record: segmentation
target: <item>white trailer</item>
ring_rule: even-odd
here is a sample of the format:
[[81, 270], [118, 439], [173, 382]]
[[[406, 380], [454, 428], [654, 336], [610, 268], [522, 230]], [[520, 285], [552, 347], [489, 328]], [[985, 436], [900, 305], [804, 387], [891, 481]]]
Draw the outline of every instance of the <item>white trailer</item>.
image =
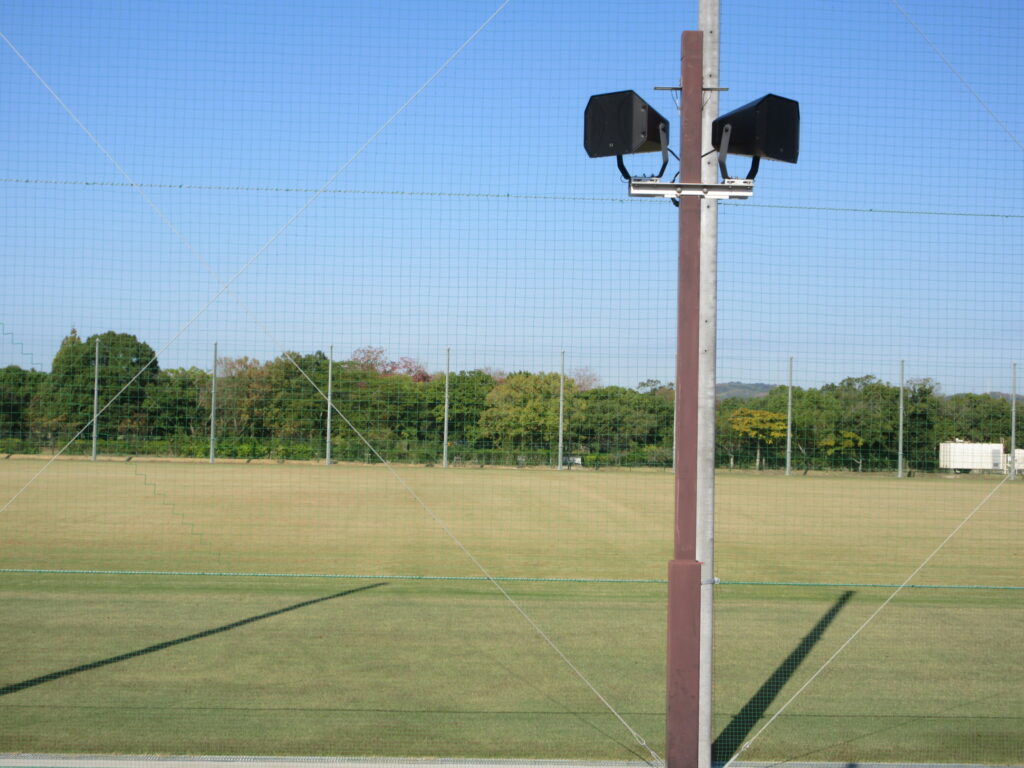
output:
[[939, 465], [941, 469], [960, 471], [992, 471], [1001, 472], [1006, 470], [1007, 462], [1001, 443], [984, 443], [948, 442], [939, 444]]

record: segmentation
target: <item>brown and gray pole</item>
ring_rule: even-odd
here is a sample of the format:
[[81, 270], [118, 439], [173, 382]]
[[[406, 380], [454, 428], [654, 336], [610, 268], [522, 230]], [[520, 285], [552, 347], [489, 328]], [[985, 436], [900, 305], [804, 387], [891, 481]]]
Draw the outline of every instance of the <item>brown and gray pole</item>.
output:
[[[697, 559], [698, 465], [698, 416], [701, 321], [701, 215], [703, 200], [698, 196], [684, 195], [679, 202], [678, 303], [675, 401], [676, 413], [675, 459], [675, 513], [674, 558], [669, 564], [668, 577], [666, 755], [667, 768], [698, 768], [700, 733], [700, 662], [701, 564]], [[686, 31], [682, 41], [680, 182], [700, 184], [702, 163], [703, 32]]]

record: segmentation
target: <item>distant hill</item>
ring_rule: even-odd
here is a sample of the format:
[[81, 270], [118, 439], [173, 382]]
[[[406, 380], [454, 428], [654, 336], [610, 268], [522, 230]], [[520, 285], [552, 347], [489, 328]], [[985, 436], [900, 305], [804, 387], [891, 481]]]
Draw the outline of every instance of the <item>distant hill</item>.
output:
[[[994, 392], [989, 392], [985, 393], [985, 395], [996, 399], [1000, 399], [1008, 401], [1012, 401], [1013, 397], [1012, 393]], [[1020, 399], [1018, 396], [1018, 402]]]
[[764, 397], [775, 385], [760, 383], [727, 382], [716, 384], [717, 399], [740, 398], [746, 399]]

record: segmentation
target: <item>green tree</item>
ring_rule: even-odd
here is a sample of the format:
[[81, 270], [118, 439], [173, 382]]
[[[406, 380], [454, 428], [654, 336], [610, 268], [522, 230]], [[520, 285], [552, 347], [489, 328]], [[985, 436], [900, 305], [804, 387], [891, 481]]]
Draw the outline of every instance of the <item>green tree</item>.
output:
[[368, 394], [366, 418], [376, 431], [386, 430], [395, 442], [392, 448], [399, 454], [398, 458], [405, 458], [404, 454], [424, 442], [431, 442], [431, 453], [440, 449], [440, 432], [436, 430], [436, 422], [425, 384], [417, 374], [396, 373], [379, 377]]
[[264, 440], [271, 436], [267, 426], [267, 416], [270, 410], [269, 405], [273, 392], [267, 368], [257, 360], [243, 356], [238, 358], [219, 358], [216, 387], [216, 408], [217, 434], [219, 439], [229, 439]]
[[[834, 398], [830, 397], [817, 389], [805, 389], [793, 386], [792, 402], [791, 440], [794, 466], [803, 469], [805, 473], [813, 467], [825, 468], [818, 454], [831, 455], [820, 450], [822, 446], [822, 439], [826, 440], [835, 433], [835, 425], [837, 421], [837, 409]], [[760, 402], [764, 409], [781, 413], [787, 409], [790, 395], [789, 388], [785, 386], [779, 386], [772, 389]]]
[[0, 369], [0, 438], [11, 438], [21, 440], [28, 438], [30, 433], [29, 407], [35, 394], [42, 386], [46, 378], [46, 373], [33, 370], [28, 370], [12, 365]]
[[418, 364], [410, 360], [382, 366], [355, 359], [335, 364], [333, 403], [343, 416], [334, 418], [332, 424], [339, 457], [372, 459], [374, 454], [366, 445], [365, 440], [387, 460], [433, 461], [441, 450], [440, 437], [427, 384], [419, 372]]
[[655, 393], [644, 394], [635, 390], [614, 386], [585, 391], [577, 396], [575, 402], [575, 416], [572, 421], [573, 440], [591, 452], [622, 454], [634, 449], [659, 445], [671, 447], [672, 405], [664, 398]]
[[989, 443], [1002, 441], [1011, 434], [1011, 403], [1007, 399], [989, 394], [964, 393], [953, 395], [940, 402], [941, 417], [940, 422], [942, 426], [940, 442], [959, 439], [971, 442]]
[[[528, 450], [551, 449], [557, 443], [560, 375], [556, 373], [541, 373], [517, 372], [510, 375], [490, 391], [486, 398], [486, 408], [480, 416], [480, 435], [491, 442], [495, 447], [512, 450]], [[565, 381], [566, 412], [570, 413], [575, 394], [575, 383], [568, 377]]]
[[[487, 395], [495, 387], [495, 379], [488, 373], [481, 370], [455, 372], [449, 376], [449, 438], [450, 448], [462, 448], [470, 449], [477, 446], [480, 436], [480, 418], [487, 405]], [[437, 374], [431, 380], [427, 389], [427, 395], [434, 421], [433, 432], [438, 439], [443, 435], [445, 374]]]
[[160, 437], [182, 436], [203, 436], [209, 433], [209, 400], [210, 376], [207, 372], [192, 367], [161, 370], [147, 391], [144, 403], [150, 434]]
[[306, 356], [293, 351], [285, 353], [265, 364], [268, 392], [264, 422], [268, 435], [281, 440], [302, 441], [321, 444], [324, 438], [328, 405], [327, 400], [329, 359], [321, 350]]
[[905, 445], [906, 455], [909, 465], [914, 468], [927, 471], [938, 469], [938, 446], [942, 429], [942, 418], [938, 384], [934, 381], [926, 378], [910, 380], [905, 393]]
[[132, 335], [109, 331], [82, 341], [74, 329], [62, 343], [52, 363], [51, 372], [36, 394], [31, 409], [33, 427], [51, 438], [67, 439], [83, 431], [92, 419], [96, 342], [99, 341], [99, 406], [101, 410], [97, 427], [99, 436], [106, 440], [146, 430], [146, 412], [143, 406], [147, 391], [159, 375], [159, 366], [152, 348]]
[[[852, 462], [858, 470], [869, 469], [888, 469], [895, 466], [898, 439], [899, 401], [899, 389], [883, 382], [872, 376], [845, 379], [838, 384], [829, 384], [822, 387], [822, 394], [830, 400], [830, 424], [823, 423], [819, 438], [819, 443], [826, 455], [844, 462]], [[856, 439], [844, 437], [843, 432], [855, 435]]]

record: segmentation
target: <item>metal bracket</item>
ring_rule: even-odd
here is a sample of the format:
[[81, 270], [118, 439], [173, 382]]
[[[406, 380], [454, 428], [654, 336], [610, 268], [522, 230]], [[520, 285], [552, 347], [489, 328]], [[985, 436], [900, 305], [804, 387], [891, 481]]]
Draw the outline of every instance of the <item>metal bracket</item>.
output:
[[[682, 91], [681, 86], [654, 86], [654, 91]], [[704, 86], [701, 90], [705, 92], [724, 92], [729, 91], [729, 87], [710, 87]]]
[[[719, 169], [723, 179], [727, 181], [731, 180], [726, 165], [731, 134], [732, 129], [731, 124], [725, 124], [723, 128], [722, 133], [719, 150], [718, 161]], [[754, 180], [759, 168], [760, 157], [754, 156], [752, 159], [751, 166], [746, 178], [749, 180]]]
[[[660, 169], [656, 175], [651, 178], [660, 178], [664, 173], [668, 163], [668, 124], [662, 121], [659, 125], [659, 137], [662, 162]], [[625, 180], [630, 181], [634, 178], [629, 174], [628, 170], [625, 166], [622, 155], [616, 155], [617, 166], [622, 176]]]
[[670, 182], [663, 182], [657, 178], [646, 179], [642, 178], [630, 178], [629, 183], [629, 195], [633, 197], [678, 199], [683, 196], [697, 196], [707, 199], [745, 199], [751, 197], [753, 193], [754, 183], [752, 179], [725, 179], [722, 183], [714, 184]]

